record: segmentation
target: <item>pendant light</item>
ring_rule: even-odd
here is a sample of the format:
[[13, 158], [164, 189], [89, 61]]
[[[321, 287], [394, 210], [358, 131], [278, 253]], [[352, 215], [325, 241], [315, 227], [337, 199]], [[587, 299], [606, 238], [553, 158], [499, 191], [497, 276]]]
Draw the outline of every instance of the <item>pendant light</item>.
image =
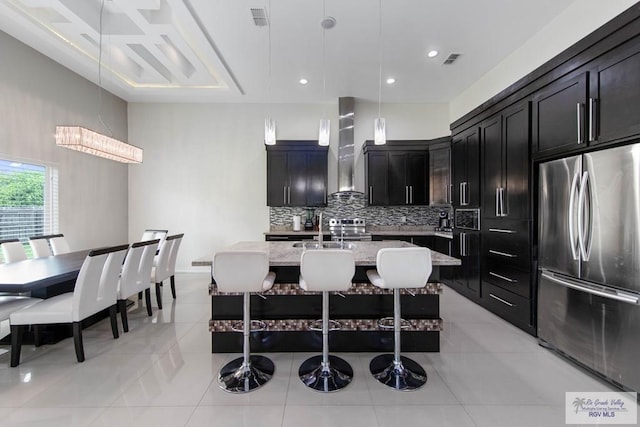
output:
[[[326, 30], [334, 27], [336, 23], [335, 18], [326, 16], [326, 0], [323, 0], [323, 18], [321, 22], [322, 31], [322, 53], [323, 75], [323, 94], [322, 101], [324, 102], [326, 95], [326, 43], [325, 36]], [[320, 146], [330, 146], [330, 120], [326, 118], [325, 110], [323, 107], [323, 117], [320, 121], [318, 142]]]
[[385, 119], [380, 117], [381, 109], [381, 98], [382, 76], [382, 0], [379, 0], [379, 73], [379, 82], [378, 105], [378, 116], [374, 122], [374, 145], [382, 145], [386, 144], [386, 128]]
[[[269, 0], [268, 6], [269, 6], [268, 14], [267, 18], [268, 28], [268, 88], [269, 102], [271, 102], [271, 89], [272, 69], [271, 46], [271, 0]], [[264, 143], [267, 145], [276, 145], [276, 123], [274, 119], [267, 117], [264, 123]]]
[[[109, 136], [90, 130], [80, 126], [64, 126], [56, 126], [55, 137], [56, 145], [62, 147], [125, 163], [142, 163], [143, 157], [143, 149], [126, 143]], [[111, 130], [103, 120], [101, 115], [102, 101], [102, 59], [103, 20], [105, 0], [102, 0], [100, 9], [99, 24], [99, 44], [98, 67], [98, 119], [104, 128], [112, 135]]]

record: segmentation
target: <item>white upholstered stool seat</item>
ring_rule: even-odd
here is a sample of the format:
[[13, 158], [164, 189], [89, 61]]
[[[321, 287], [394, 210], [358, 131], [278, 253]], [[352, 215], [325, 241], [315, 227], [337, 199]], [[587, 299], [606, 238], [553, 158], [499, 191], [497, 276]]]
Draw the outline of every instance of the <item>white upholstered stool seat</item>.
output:
[[302, 253], [300, 265], [300, 287], [306, 291], [317, 291], [322, 292], [322, 334], [323, 340], [322, 355], [312, 357], [303, 362], [299, 369], [299, 378], [307, 387], [320, 392], [330, 392], [337, 391], [347, 386], [353, 380], [353, 370], [349, 363], [343, 359], [334, 355], [329, 355], [329, 291], [347, 291], [352, 285], [352, 280], [355, 273], [355, 261], [352, 251], [337, 249], [324, 249], [320, 250], [307, 250]]
[[411, 247], [409, 248], [387, 248], [379, 250], [376, 260], [376, 270], [368, 270], [367, 275], [372, 284], [377, 287], [385, 289], [393, 289], [394, 307], [394, 354], [385, 354], [375, 357], [370, 364], [370, 371], [375, 378], [382, 383], [397, 390], [406, 391], [417, 389], [426, 383], [427, 375], [423, 368], [416, 362], [400, 354], [401, 326], [400, 288], [421, 288], [425, 286], [432, 271], [431, 252], [428, 248]]
[[223, 251], [214, 253], [213, 265], [214, 278], [219, 292], [228, 293], [243, 293], [243, 356], [233, 360], [221, 368], [218, 375], [218, 382], [221, 388], [231, 393], [245, 393], [260, 387], [272, 378], [275, 368], [273, 362], [264, 356], [250, 355], [250, 293], [255, 291], [259, 293], [271, 289], [275, 280], [275, 273], [269, 271], [269, 261], [267, 252], [253, 251]]

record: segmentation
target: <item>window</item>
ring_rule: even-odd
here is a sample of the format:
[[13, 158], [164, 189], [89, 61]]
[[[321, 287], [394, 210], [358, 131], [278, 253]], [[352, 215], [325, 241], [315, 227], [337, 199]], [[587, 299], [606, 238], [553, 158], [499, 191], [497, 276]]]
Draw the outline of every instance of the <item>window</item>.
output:
[[0, 159], [0, 240], [18, 238], [25, 246], [26, 251], [31, 257], [31, 251], [28, 242], [29, 237], [39, 235], [58, 233], [58, 191], [57, 184], [58, 178], [57, 169], [49, 166], [37, 165], [8, 160]]

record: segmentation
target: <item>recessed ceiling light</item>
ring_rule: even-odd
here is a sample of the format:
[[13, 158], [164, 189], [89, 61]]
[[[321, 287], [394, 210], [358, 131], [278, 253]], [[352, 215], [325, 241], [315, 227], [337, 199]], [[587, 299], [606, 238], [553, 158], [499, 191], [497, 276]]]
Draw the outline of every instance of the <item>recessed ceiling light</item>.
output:
[[308, 82], [309, 81], [305, 78], [301, 78], [299, 81], [300, 84], [302, 85], [306, 85]]
[[390, 85], [395, 83], [396, 81], [396, 79], [391, 77], [386, 80], [386, 83]]
[[438, 51], [436, 50], [432, 50], [428, 52], [427, 56], [430, 58], [432, 58], [438, 55]]

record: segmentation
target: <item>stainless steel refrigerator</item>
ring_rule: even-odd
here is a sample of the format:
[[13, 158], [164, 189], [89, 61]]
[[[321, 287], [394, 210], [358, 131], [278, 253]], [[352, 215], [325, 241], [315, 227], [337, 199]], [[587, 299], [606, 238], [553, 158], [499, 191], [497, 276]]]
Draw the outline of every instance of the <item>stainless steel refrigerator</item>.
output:
[[537, 318], [538, 336], [544, 343], [586, 366], [623, 388], [640, 392], [640, 144], [634, 144], [543, 163], [539, 166], [538, 314]]

